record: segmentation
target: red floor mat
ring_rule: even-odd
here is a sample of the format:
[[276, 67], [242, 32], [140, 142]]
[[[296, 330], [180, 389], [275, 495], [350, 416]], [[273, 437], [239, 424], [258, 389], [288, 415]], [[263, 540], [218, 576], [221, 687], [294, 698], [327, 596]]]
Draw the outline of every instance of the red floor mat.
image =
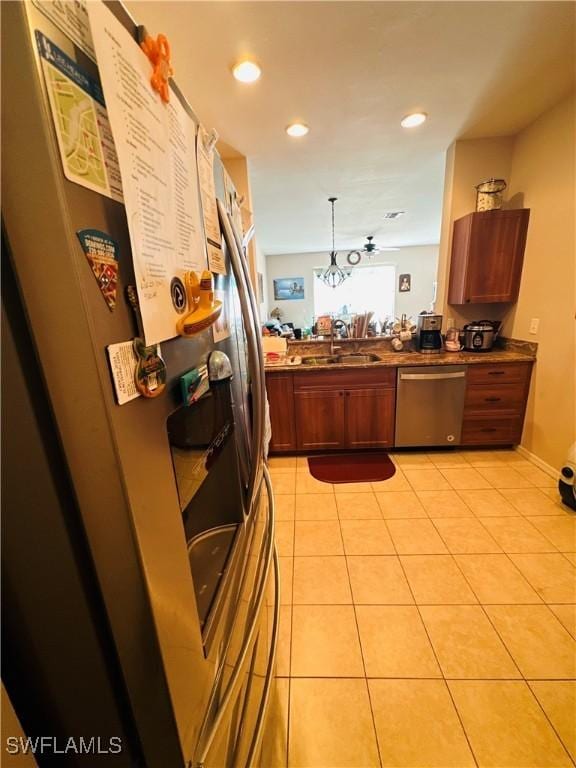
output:
[[395, 466], [385, 451], [362, 453], [335, 454], [323, 456], [308, 457], [308, 461], [310, 472], [315, 478], [323, 482], [332, 483], [378, 482], [388, 479], [395, 474]]

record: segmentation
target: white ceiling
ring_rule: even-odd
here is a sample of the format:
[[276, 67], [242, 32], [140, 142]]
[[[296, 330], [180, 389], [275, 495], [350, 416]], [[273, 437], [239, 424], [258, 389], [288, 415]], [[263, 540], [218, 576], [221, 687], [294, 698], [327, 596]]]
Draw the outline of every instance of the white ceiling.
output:
[[[165, 32], [171, 43], [176, 80], [206, 127], [215, 127], [222, 139], [249, 158], [258, 243], [265, 254], [322, 251], [330, 247], [330, 208], [326, 198], [336, 195], [336, 246], [345, 249], [361, 246], [367, 234], [374, 234], [379, 245], [415, 245], [439, 242], [445, 150], [455, 138], [513, 135], [559, 99], [574, 85], [574, 4], [570, 2], [266, 2], [158, 2], [133, 0], [126, 4], [138, 22], [146, 25], [150, 33]], [[238, 84], [230, 74], [231, 65], [244, 56], [254, 57], [264, 69], [261, 81], [251, 85]], [[426, 124], [409, 132], [398, 125], [403, 114], [422, 109], [431, 116]], [[297, 119], [310, 124], [309, 136], [293, 140], [285, 134], [285, 125]], [[395, 221], [383, 221], [381, 213], [390, 210], [406, 210], [408, 214]]]

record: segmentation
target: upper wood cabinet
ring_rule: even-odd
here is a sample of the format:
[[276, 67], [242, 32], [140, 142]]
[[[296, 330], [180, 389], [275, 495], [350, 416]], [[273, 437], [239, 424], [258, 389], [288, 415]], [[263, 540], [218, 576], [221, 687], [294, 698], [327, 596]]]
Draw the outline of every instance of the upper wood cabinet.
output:
[[530, 210], [525, 209], [474, 212], [454, 222], [448, 298], [448, 304], [515, 302], [518, 296]]

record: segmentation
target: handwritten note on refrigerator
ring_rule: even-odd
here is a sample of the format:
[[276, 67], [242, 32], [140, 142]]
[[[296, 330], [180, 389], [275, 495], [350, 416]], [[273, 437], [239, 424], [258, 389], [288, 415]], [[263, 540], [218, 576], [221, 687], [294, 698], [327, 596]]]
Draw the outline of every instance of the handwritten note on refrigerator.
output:
[[135, 274], [146, 344], [151, 345], [175, 336], [177, 320], [186, 307], [174, 299], [171, 287], [189, 270], [201, 271], [206, 268], [206, 255], [198, 189], [198, 172], [196, 158], [196, 126], [176, 96], [172, 95], [169, 104], [164, 104], [150, 86], [151, 63], [128, 32], [99, 0], [88, 4], [93, 41], [120, 165]]

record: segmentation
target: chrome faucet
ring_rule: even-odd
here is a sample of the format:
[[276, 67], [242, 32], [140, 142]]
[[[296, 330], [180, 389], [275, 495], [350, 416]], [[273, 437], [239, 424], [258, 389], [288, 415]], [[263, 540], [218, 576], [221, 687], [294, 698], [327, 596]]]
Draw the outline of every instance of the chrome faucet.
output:
[[336, 350], [342, 349], [342, 346], [334, 346], [334, 334], [336, 325], [346, 327], [344, 321], [337, 319], [336, 320], [332, 319], [331, 323], [330, 334], [330, 355], [333, 356]]

